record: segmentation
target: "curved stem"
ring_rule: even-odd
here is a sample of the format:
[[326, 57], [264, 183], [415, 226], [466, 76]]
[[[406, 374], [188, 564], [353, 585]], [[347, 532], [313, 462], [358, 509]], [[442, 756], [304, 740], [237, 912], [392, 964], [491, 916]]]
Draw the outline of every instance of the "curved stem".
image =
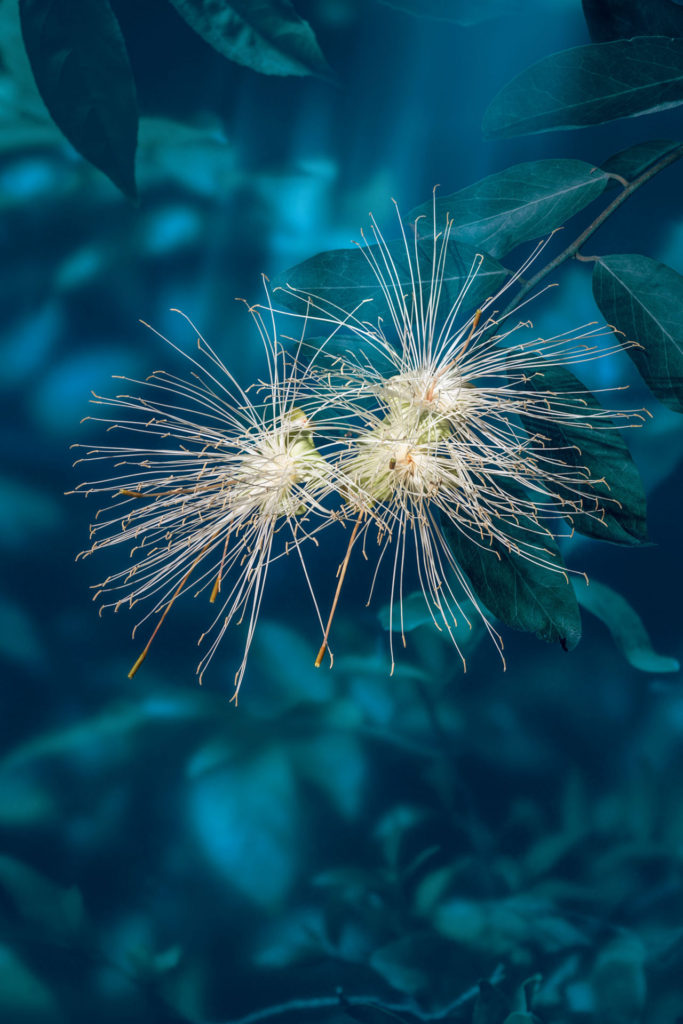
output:
[[558, 267], [571, 258], [577, 256], [581, 247], [616, 210], [636, 191], [664, 169], [683, 157], [683, 145], [682, 143], [653, 164], [632, 181], [626, 185], [617, 196], [574, 241], [523, 285], [513, 300], [503, 311], [502, 315], [511, 311], [543, 280]]

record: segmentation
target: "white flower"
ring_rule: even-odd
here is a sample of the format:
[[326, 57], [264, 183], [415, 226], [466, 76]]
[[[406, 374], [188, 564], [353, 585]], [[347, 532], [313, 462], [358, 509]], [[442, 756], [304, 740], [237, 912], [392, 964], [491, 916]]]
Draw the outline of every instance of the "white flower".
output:
[[[518, 309], [498, 314], [502, 299], [540, 251], [541, 245], [495, 296], [488, 298], [474, 314], [464, 318], [460, 312], [481, 268], [483, 257], [476, 257], [457, 296], [447, 304], [444, 274], [449, 252], [450, 220], [439, 233], [434, 215], [432, 256], [425, 274], [425, 238], [409, 241], [404, 229], [399, 271], [393, 253], [372, 219], [373, 243], [359, 246], [370, 265], [389, 315], [388, 321], [360, 319], [361, 302], [354, 310], [341, 309], [322, 297], [292, 288], [288, 292], [306, 304], [305, 320], [325, 327], [330, 338], [348, 338], [345, 354], [338, 357], [332, 371], [318, 370], [318, 401], [339, 407], [338, 429], [347, 435], [337, 445], [336, 474], [355, 525], [341, 574], [342, 580], [355, 539], [376, 527], [380, 549], [372, 590], [383, 558], [392, 547], [391, 606], [397, 596], [402, 611], [405, 564], [412, 546], [419, 582], [436, 625], [446, 629], [456, 645], [455, 628], [465, 615], [461, 595], [478, 602], [443, 533], [444, 523], [495, 558], [499, 547], [550, 570], [567, 574], [545, 545], [574, 513], [600, 518], [604, 514], [592, 489], [598, 482], [561, 446], [555, 447], [543, 431], [563, 426], [581, 430], [640, 424], [637, 413], [610, 413], [584, 399], [585, 392], [548, 392], [534, 387], [552, 367], [584, 363], [618, 349], [594, 344], [607, 330], [588, 325], [573, 333], [544, 340], [530, 335], [532, 324], [517, 322]], [[488, 621], [488, 629], [500, 651], [503, 642]]]
[[258, 388], [244, 390], [198, 332], [198, 356], [185, 355], [193, 369], [186, 379], [160, 370], [140, 384], [145, 390], [138, 396], [94, 397], [94, 403], [114, 409], [115, 418], [95, 418], [132, 442], [94, 448], [79, 462], [103, 462], [112, 466], [111, 474], [96, 482], [78, 485], [80, 493], [111, 496], [114, 502], [101, 509], [91, 529], [92, 547], [85, 554], [122, 544], [131, 546], [132, 564], [99, 583], [95, 597], [110, 595], [106, 608], [147, 601], [150, 608], [135, 628], [153, 617], [160, 616], [145, 647], [128, 675], [133, 676], [146, 656], [151, 643], [176, 598], [188, 588], [220, 606], [206, 632], [211, 641], [197, 668], [200, 679], [230, 623], [247, 619], [244, 655], [235, 677], [235, 699], [240, 688], [264, 592], [267, 569], [274, 559], [295, 550], [308, 580], [301, 549], [304, 541], [313, 538], [331, 519], [322, 502], [331, 489], [331, 469], [315, 445], [314, 425], [298, 403], [304, 376], [296, 373], [296, 359], [288, 360], [274, 330], [256, 309], [251, 311], [264, 343], [270, 378]]

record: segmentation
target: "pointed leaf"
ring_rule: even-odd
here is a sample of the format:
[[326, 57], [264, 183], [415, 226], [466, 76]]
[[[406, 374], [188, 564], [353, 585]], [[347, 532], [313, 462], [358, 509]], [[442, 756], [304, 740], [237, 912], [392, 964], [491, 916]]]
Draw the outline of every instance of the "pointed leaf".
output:
[[582, 0], [584, 14], [592, 40], [596, 42], [601, 42], [644, 35], [683, 36], [683, 10], [677, 5], [676, 0], [647, 0], [647, 4], [639, 0]]
[[[680, 141], [670, 140], [653, 140], [634, 145], [615, 154], [602, 164], [602, 170], [610, 174], [619, 175], [627, 181], [632, 181], [662, 157], [673, 151], [681, 145]], [[618, 182], [613, 180], [609, 183], [608, 187], [618, 187]]]
[[[568, 159], [548, 159], [519, 164], [492, 175], [451, 195], [436, 198], [436, 222], [439, 227], [445, 222], [447, 213], [452, 219], [451, 238], [479, 247], [496, 257], [501, 257], [521, 243], [549, 233], [562, 225], [601, 194], [610, 180], [604, 172], [583, 161]], [[424, 215], [431, 224], [433, 205], [430, 200], [410, 212], [410, 220]]]
[[630, 254], [599, 257], [595, 263], [593, 275], [593, 294], [602, 314], [608, 322], [621, 332], [624, 340], [637, 342], [640, 347], [629, 347], [627, 351], [649, 388], [667, 407], [683, 413], [683, 277], [671, 268], [645, 256]]
[[127, 196], [136, 197], [134, 166], [138, 121], [135, 85], [121, 30], [107, 0], [20, 0], [21, 26], [25, 45], [37, 86], [54, 121], [78, 152], [108, 176]]
[[[539, 422], [522, 417], [523, 424], [531, 435], [540, 432], [548, 441], [544, 442], [551, 448], [558, 448], [557, 457], [570, 467], [586, 470], [589, 477], [598, 482], [580, 486], [589, 497], [584, 503], [586, 514], [572, 514], [568, 518], [578, 532], [594, 538], [627, 545], [647, 543], [646, 499], [642, 481], [624, 439], [609, 419], [594, 421], [590, 430], [574, 426], [571, 420], [565, 423]], [[541, 372], [529, 376], [527, 384], [537, 391], [576, 395], [582, 414], [603, 409], [598, 401], [570, 371], [563, 367], [549, 365]], [[598, 507], [594, 512], [591, 501], [594, 495]], [[564, 488], [556, 487], [561, 496]]]
[[553, 130], [575, 128], [597, 124], [624, 117], [660, 110], [683, 103], [683, 40], [654, 36], [577, 47], [550, 55], [522, 72], [502, 89], [490, 104], [484, 119], [484, 134], [491, 138], [504, 138]]
[[608, 629], [617, 647], [632, 666], [641, 671], [651, 673], [668, 673], [677, 672], [680, 667], [676, 659], [658, 654], [654, 651], [650, 638], [644, 625], [638, 614], [624, 598], [610, 587], [593, 579], [588, 586], [583, 579], [575, 579], [573, 583], [577, 598], [581, 606], [600, 619]]
[[[538, 527], [529, 516], [517, 515], [518, 525], [508, 522], [499, 525], [510, 539], [510, 544], [519, 550], [508, 549], [500, 541], [485, 539], [478, 545], [450, 523], [442, 522], [444, 533], [456, 560], [469, 579], [477, 595], [490, 612], [513, 629], [532, 633], [548, 642], [561, 641], [568, 650], [575, 647], [581, 636], [580, 614], [574, 593], [566, 574], [559, 550], [552, 537], [538, 532]], [[533, 555], [547, 563], [541, 566], [518, 552], [528, 551], [531, 544], [538, 546]]]
[[[297, 313], [306, 312], [306, 295], [313, 295], [347, 313], [355, 311], [358, 319], [375, 323], [381, 317], [387, 320], [390, 315], [383, 292], [367, 255], [360, 246], [324, 252], [310, 258], [279, 275], [273, 281], [276, 302]], [[443, 287], [439, 309], [444, 317], [458, 297], [479, 255], [474, 247], [450, 241], [443, 271]], [[474, 308], [498, 290], [508, 276], [507, 270], [493, 258], [485, 255], [479, 270], [468, 291], [464, 308]], [[387, 249], [396, 269], [404, 294], [411, 295], [412, 285], [409, 265], [403, 239], [387, 242]], [[433, 255], [433, 238], [423, 238], [417, 244], [425, 298], [429, 293]], [[385, 265], [376, 245], [367, 247], [371, 256], [377, 256], [380, 266]], [[411, 252], [411, 261], [415, 263], [415, 254]]]
[[329, 76], [330, 71], [311, 27], [296, 11], [290, 0], [171, 0], [178, 13], [207, 43], [228, 59], [262, 74], [301, 76], [311, 74]]

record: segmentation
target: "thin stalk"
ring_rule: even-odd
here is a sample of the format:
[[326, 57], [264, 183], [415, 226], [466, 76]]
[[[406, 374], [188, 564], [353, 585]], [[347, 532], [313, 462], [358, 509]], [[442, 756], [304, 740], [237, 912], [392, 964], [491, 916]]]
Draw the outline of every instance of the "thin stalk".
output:
[[[339, 578], [326, 628], [324, 634], [323, 641], [315, 661], [315, 667], [320, 667], [328, 647], [328, 640], [331, 627], [352, 551], [361, 524], [365, 513], [361, 512], [358, 517], [354, 526], [349, 542], [346, 554], [339, 570]], [[332, 667], [333, 658], [330, 654], [330, 667]]]
[[570, 245], [525, 283], [512, 301], [503, 311], [501, 315], [508, 313], [516, 306], [543, 280], [558, 267], [571, 258], [576, 257], [583, 245], [616, 210], [636, 191], [663, 170], [683, 157], [683, 143], [657, 161], [624, 187], [618, 195]]

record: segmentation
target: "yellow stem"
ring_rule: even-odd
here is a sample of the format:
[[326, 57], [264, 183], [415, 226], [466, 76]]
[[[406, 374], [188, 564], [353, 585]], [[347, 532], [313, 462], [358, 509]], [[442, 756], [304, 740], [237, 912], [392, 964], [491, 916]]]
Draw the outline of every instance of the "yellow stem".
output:
[[[328, 640], [331, 627], [352, 551], [364, 514], [362, 510], [354, 525], [344, 559], [340, 567], [338, 582], [324, 635], [323, 641], [315, 661], [315, 667], [320, 667], [328, 647]], [[332, 655], [330, 653], [330, 667], [332, 667], [333, 661]]]

